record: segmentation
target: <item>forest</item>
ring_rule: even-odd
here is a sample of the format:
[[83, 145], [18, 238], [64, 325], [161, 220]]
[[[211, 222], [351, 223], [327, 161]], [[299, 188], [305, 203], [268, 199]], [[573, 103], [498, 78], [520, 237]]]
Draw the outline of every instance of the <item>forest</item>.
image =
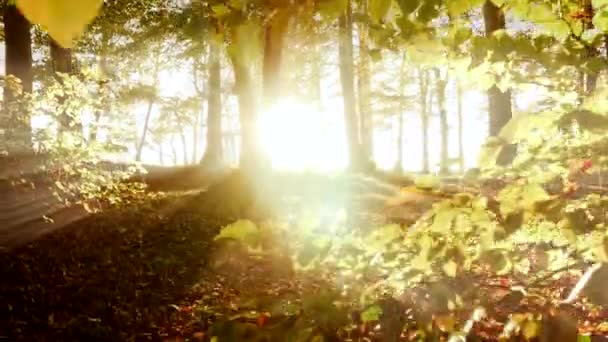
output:
[[151, 341], [174, 342], [291, 341], [295, 342], [366, 341], [608, 341], [608, 190], [602, 169], [608, 161], [608, 0], [0, 0], [2, 15], [0, 130], [0, 341]]

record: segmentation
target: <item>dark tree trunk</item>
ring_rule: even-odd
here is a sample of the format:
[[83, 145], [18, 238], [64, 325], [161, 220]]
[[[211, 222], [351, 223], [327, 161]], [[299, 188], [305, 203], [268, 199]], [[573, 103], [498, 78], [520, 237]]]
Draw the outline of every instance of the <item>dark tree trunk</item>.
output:
[[[65, 48], [59, 45], [56, 41], [49, 37], [50, 53], [51, 57], [52, 69], [54, 75], [59, 82], [64, 83], [60, 75], [61, 74], [65, 74], [69, 75], [73, 74], [72, 54], [71, 49]], [[75, 122], [70, 113], [62, 112], [64, 113], [59, 113], [58, 119], [61, 133], [69, 131], [76, 132], [81, 132], [82, 128], [81, 123]], [[62, 105], [66, 99], [64, 96], [59, 96], [59, 104]]]
[[428, 76], [426, 70], [420, 69], [419, 70], [420, 105], [421, 126], [422, 132], [422, 173], [430, 173], [429, 152], [429, 118], [428, 107], [427, 105], [429, 100], [428, 83], [429, 83]]
[[440, 174], [445, 175], [449, 174], [449, 153], [448, 149], [449, 139], [449, 128], [445, 101], [446, 97], [447, 77], [443, 79], [439, 68], [434, 68], [438, 113], [439, 111], [440, 129], [441, 146], [440, 157]]
[[264, 108], [266, 109], [271, 107], [279, 94], [280, 73], [281, 69], [283, 44], [283, 40], [289, 19], [289, 11], [285, 9], [279, 9], [272, 18], [268, 19], [265, 27], [264, 38], [263, 71], [263, 92]]
[[[371, 81], [371, 64], [368, 45], [368, 35], [366, 23], [360, 23], [358, 32], [359, 40], [359, 46], [358, 83], [359, 117], [360, 121], [362, 152], [365, 163], [373, 163], [373, 115], [371, 105], [370, 93]], [[361, 11], [364, 15], [367, 11], [367, 1], [361, 2]]]
[[[489, 136], [497, 136], [501, 130], [512, 117], [511, 98], [511, 91], [502, 92], [498, 87], [494, 85], [487, 91], [489, 112]], [[483, 14], [486, 36], [490, 36], [497, 30], [505, 29], [505, 19], [503, 11], [490, 0], [486, 0], [483, 6]]]
[[239, 153], [240, 165], [246, 169], [259, 166], [259, 161], [261, 160], [261, 156], [256, 125], [257, 125], [257, 108], [254, 93], [252, 77], [248, 66], [237, 57], [231, 56], [234, 72], [236, 92], [238, 96], [240, 132], [240, 148]]
[[347, 9], [339, 18], [339, 55], [340, 75], [344, 107], [344, 116], [349, 155], [349, 166], [352, 170], [359, 171], [363, 169], [362, 161], [361, 142], [360, 144], [358, 122], [356, 112], [356, 106], [354, 90], [354, 69], [353, 54], [352, 17], [350, 0], [348, 0]]
[[209, 86], [208, 108], [207, 119], [206, 151], [201, 163], [205, 165], [217, 166], [222, 162], [223, 158], [222, 135], [222, 128], [221, 121], [222, 117], [221, 86], [221, 61], [218, 43], [212, 42], [210, 47]]
[[[584, 90], [584, 95], [591, 95], [595, 91], [598, 78], [599, 74], [596, 72], [588, 72], [583, 76], [585, 77]], [[593, 18], [594, 14], [594, 10], [592, 4], [592, 0], [583, 0], [583, 9], [585, 12], [585, 17], [587, 18]], [[588, 58], [596, 57], [599, 53], [597, 49], [589, 46], [586, 50], [586, 54]], [[589, 19], [584, 24], [586, 30], [593, 30], [594, 26], [593, 22]]]
[[[23, 91], [29, 93], [32, 91], [32, 52], [31, 25], [15, 6], [5, 4], [4, 11], [4, 28], [6, 52], [5, 66], [6, 74], [12, 75], [21, 80], [21, 86]], [[17, 97], [9, 87], [5, 86], [4, 93], [5, 109], [10, 120], [9, 127], [5, 127], [8, 133], [6, 140], [14, 143], [9, 147], [9, 152], [22, 153], [28, 153], [32, 151], [31, 119], [29, 109], [19, 103]]]

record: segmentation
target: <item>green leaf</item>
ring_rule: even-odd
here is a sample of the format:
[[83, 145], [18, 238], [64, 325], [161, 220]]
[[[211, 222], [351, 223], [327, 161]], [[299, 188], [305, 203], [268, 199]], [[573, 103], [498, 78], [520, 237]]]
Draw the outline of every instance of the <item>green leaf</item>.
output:
[[318, 8], [321, 15], [328, 18], [335, 18], [339, 16], [344, 13], [347, 7], [348, 0], [320, 0], [318, 3]]
[[384, 18], [388, 12], [392, 4], [392, 0], [369, 0], [369, 14], [372, 20], [376, 22], [380, 22]]
[[405, 17], [406, 17], [416, 10], [420, 4], [420, 0], [398, 0], [398, 3], [404, 16]]
[[577, 341], [575, 342], [590, 342], [592, 341], [590, 335], [578, 335], [577, 337]]
[[83, 33], [87, 25], [96, 17], [104, 0], [16, 0], [16, 6], [30, 22], [40, 25], [43, 29], [47, 31], [52, 38], [63, 47], [68, 48], [72, 47], [73, 41], [75, 39]]
[[383, 312], [381, 307], [377, 305], [369, 306], [366, 310], [361, 313], [361, 320], [364, 322], [369, 322], [378, 321], [382, 315]]
[[593, 18], [593, 23], [595, 27], [605, 32], [608, 32], [608, 9], [604, 9], [597, 11]]
[[250, 246], [254, 246], [258, 244], [260, 240], [260, 232], [257, 226], [252, 221], [248, 220], [239, 220], [229, 225], [224, 227], [223, 227], [218, 235], [213, 240], [232, 239], [237, 240], [242, 242]]

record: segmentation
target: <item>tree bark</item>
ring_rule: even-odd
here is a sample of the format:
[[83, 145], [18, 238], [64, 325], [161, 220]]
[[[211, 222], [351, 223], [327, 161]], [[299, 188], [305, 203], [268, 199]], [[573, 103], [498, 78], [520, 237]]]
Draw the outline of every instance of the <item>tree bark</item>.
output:
[[222, 162], [223, 158], [222, 135], [222, 128], [221, 121], [222, 117], [221, 86], [221, 60], [218, 42], [211, 42], [210, 47], [209, 86], [208, 106], [207, 119], [206, 151], [201, 163], [210, 166], [217, 166]]
[[352, 21], [351, 5], [350, 0], [347, 0], [347, 10], [339, 17], [339, 63], [344, 109], [344, 117], [349, 155], [349, 167], [355, 171], [359, 171], [363, 169], [362, 164], [362, 156], [356, 108], [354, 89], [354, 75]]
[[448, 148], [449, 140], [449, 128], [445, 101], [446, 97], [447, 77], [444, 79], [439, 68], [434, 68], [435, 77], [436, 93], [440, 124], [441, 151], [440, 152], [440, 174], [445, 175], [449, 174], [449, 152]]
[[[359, 113], [361, 135], [362, 152], [365, 163], [373, 163], [373, 115], [371, 105], [370, 93], [371, 83], [371, 63], [369, 53], [368, 42], [369, 38], [366, 23], [360, 22], [358, 29], [359, 42], [358, 87]], [[361, 12], [366, 14], [367, 8], [367, 1], [361, 1]]]
[[259, 144], [257, 128], [257, 108], [254, 94], [253, 83], [249, 67], [236, 56], [231, 56], [231, 58], [234, 70], [235, 86], [238, 98], [239, 110], [240, 136], [240, 144], [239, 157], [241, 167], [247, 169], [259, 166], [261, 155]]
[[[501, 130], [512, 117], [511, 98], [511, 93], [508, 89], [506, 92], [502, 92], [498, 87], [494, 85], [487, 91], [489, 112], [489, 136], [497, 136]], [[496, 30], [506, 29], [504, 12], [490, 0], [486, 0], [483, 6], [483, 14], [486, 36], [491, 36]]]
[[[6, 52], [5, 69], [7, 75], [12, 75], [21, 80], [21, 86], [23, 91], [27, 93], [31, 93], [32, 89], [33, 74], [32, 69], [32, 52], [31, 25], [29, 22], [14, 5], [5, 4], [4, 9], [4, 28]], [[6, 141], [12, 141], [11, 146], [7, 146], [9, 152], [16, 153], [32, 153], [31, 114], [28, 108], [22, 105], [11, 88], [5, 85], [4, 92], [5, 110], [9, 119], [9, 127], [4, 127], [7, 134], [5, 135]]]
[[[52, 70], [55, 77], [60, 84], [63, 84], [63, 80], [59, 74], [65, 74], [69, 75], [73, 74], [72, 54], [71, 49], [65, 48], [59, 45], [56, 41], [49, 37], [50, 53], [51, 56]], [[82, 130], [82, 127], [80, 123], [74, 122], [74, 118], [69, 113], [64, 112], [59, 114], [58, 119], [61, 133], [69, 131], [77, 132]], [[59, 96], [59, 101], [60, 107], [66, 100], [65, 96]]]
[[420, 102], [420, 114], [421, 118], [422, 140], [422, 173], [430, 173], [429, 156], [429, 116], [427, 102], [429, 100], [428, 83], [428, 75], [426, 71], [427, 70], [419, 69], [418, 76], [419, 74]]
[[182, 155], [183, 163], [184, 165], [188, 165], [189, 161], [187, 150], [187, 141], [185, 132], [185, 128], [182, 121], [180, 132], [180, 138], [182, 145]]
[[271, 108], [279, 94], [280, 75], [282, 59], [283, 41], [289, 20], [289, 9], [279, 7], [271, 18], [267, 18], [267, 22], [264, 28], [264, 42], [263, 65], [263, 100], [264, 109]]
[[144, 145], [146, 140], [149, 124], [154, 103], [154, 100], [150, 99], [148, 103], [148, 105], [144, 122], [144, 125], [142, 135], [139, 143], [137, 146], [136, 154], [135, 159], [138, 162], [140, 162]]
[[[597, 72], [588, 72], [584, 74], [585, 80], [584, 94], [587, 96], [592, 94], [595, 91], [597, 82], [599, 75]], [[584, 26], [585, 30], [590, 30], [594, 28], [594, 25], [591, 19], [594, 15], [594, 10], [592, 4], [592, 0], [583, 0], [583, 9], [585, 13], [585, 17], [590, 19], [584, 21]], [[599, 53], [597, 49], [589, 46], [586, 50], [586, 54], [588, 58], [592, 58], [598, 56]]]

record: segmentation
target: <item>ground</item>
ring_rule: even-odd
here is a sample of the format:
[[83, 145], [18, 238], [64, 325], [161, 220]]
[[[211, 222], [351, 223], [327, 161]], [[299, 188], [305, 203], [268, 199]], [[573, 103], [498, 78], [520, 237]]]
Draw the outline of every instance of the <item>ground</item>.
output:
[[[234, 221], [241, 213], [218, 215], [218, 194], [212, 192], [180, 194], [146, 199], [88, 217], [15, 250], [0, 254], [0, 304], [0, 339], [30, 341], [207, 341], [212, 333], [224, 336], [220, 341], [273, 341], [287, 336], [288, 327], [298, 327], [297, 317], [312, 313], [306, 322], [314, 322], [325, 341], [346, 339], [332, 332], [335, 326], [350, 325], [352, 341], [368, 339], [382, 341], [414, 340], [421, 321], [430, 320], [442, 331], [471, 317], [471, 310], [462, 310], [452, 316], [435, 306], [436, 300], [444, 291], [456, 288], [467, 294], [462, 300], [484, 304], [489, 318], [473, 325], [472, 334], [476, 339], [494, 340], [510, 314], [532, 312], [543, 314], [551, 312], [547, 326], [574, 327], [575, 339], [577, 320], [579, 332], [603, 333], [606, 311], [576, 304], [557, 311], [543, 299], [562, 295], [577, 282], [576, 274], [544, 282], [538, 286], [539, 300], [527, 299], [523, 301], [510, 288], [516, 279], [467, 274], [442, 282], [424, 284], [395, 299], [389, 298], [383, 301], [382, 333], [376, 333], [372, 327], [361, 322], [361, 313], [353, 308], [348, 320], [319, 303], [308, 301], [307, 312], [299, 311], [287, 315], [289, 305], [303, 302], [310, 297], [339, 290], [338, 284], [331, 280], [331, 271], [301, 274], [293, 270], [289, 258], [266, 256], [254, 257], [230, 244], [213, 241], [220, 228]], [[573, 329], [558, 333], [558, 329], [543, 332], [541, 340], [560, 340]], [[439, 340], [447, 338], [445, 333], [422, 340]], [[390, 328], [394, 325], [407, 328], [405, 333]], [[306, 341], [290, 335], [293, 341]]]

